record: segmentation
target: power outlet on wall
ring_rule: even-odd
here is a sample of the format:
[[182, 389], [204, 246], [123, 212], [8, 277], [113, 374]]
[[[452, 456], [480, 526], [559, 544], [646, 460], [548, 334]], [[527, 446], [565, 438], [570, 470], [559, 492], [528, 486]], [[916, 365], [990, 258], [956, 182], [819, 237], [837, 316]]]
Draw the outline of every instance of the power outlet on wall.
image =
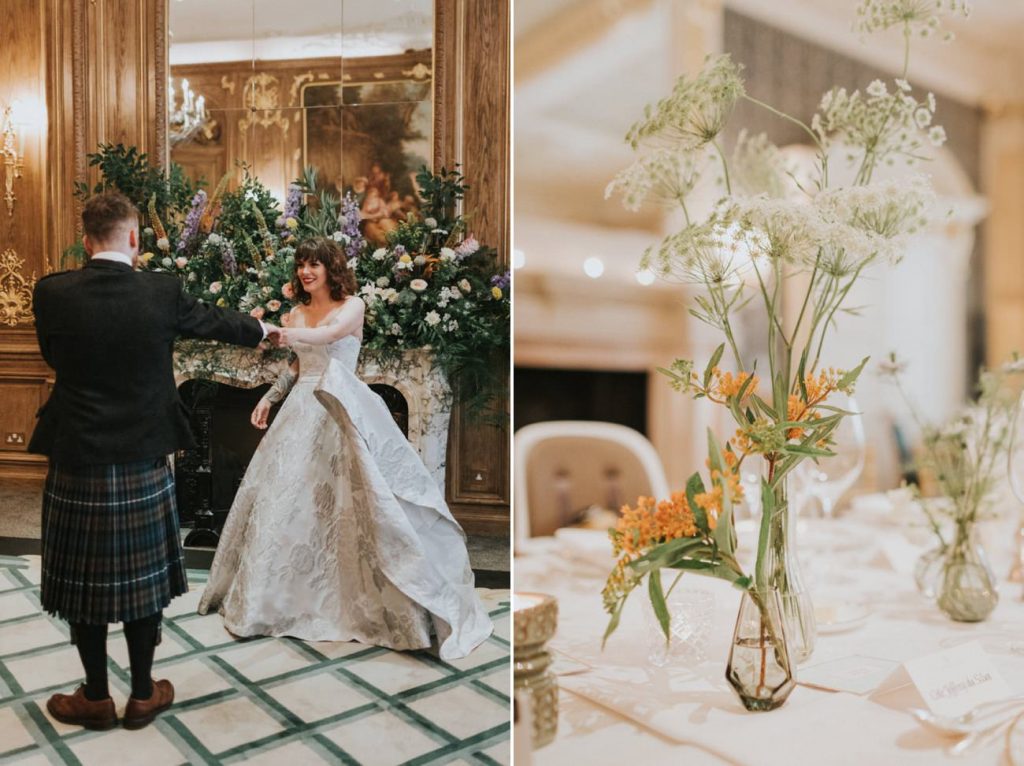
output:
[[4, 444], [10, 446], [24, 446], [26, 442], [25, 432], [5, 432], [4, 437]]

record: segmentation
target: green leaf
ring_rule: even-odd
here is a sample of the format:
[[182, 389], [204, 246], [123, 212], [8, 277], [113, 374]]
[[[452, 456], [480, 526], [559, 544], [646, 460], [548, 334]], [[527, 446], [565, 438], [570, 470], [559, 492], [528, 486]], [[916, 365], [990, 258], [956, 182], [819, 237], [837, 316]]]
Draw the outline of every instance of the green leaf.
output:
[[806, 375], [805, 370], [810, 348], [809, 344], [803, 351], [798, 368], [797, 381], [800, 394], [804, 402], [808, 401], [808, 396], [806, 388], [806, 384], [805, 379]]
[[610, 617], [608, 624], [602, 638], [602, 650], [603, 650], [608, 639], [614, 632], [618, 626], [621, 618], [621, 614], [625, 603], [625, 598], [623, 598], [616, 606]]
[[666, 638], [667, 643], [670, 638], [670, 617], [664, 595], [661, 582], [660, 571], [654, 571], [648, 576], [650, 601], [659, 624]]
[[871, 357], [864, 357], [860, 364], [855, 369], [848, 372], [839, 380], [837, 388], [844, 389], [854, 384]]
[[697, 505], [695, 495], [706, 491], [699, 473], [695, 472], [688, 481], [686, 487], [686, 495], [689, 506], [694, 516], [697, 527], [703, 535], [708, 535], [710, 531], [707, 515], [705, 511]]
[[775, 511], [775, 500], [774, 493], [766, 479], [762, 478], [761, 487], [762, 513], [755, 567], [755, 580], [759, 588], [767, 587], [768, 575], [766, 569], [767, 546], [770, 533], [771, 521]]
[[806, 446], [802, 444], [796, 445], [787, 445], [784, 450], [786, 454], [795, 455], [801, 455], [807, 457], [831, 457], [837, 454], [832, 451], [816, 447]]
[[723, 478], [721, 484], [723, 491], [722, 506], [713, 535], [717, 547], [724, 551], [726, 555], [731, 556], [735, 549], [735, 543], [732, 527], [733, 507], [731, 493], [727, 482], [724, 478], [728, 470], [723, 461], [721, 448], [710, 428], [707, 430], [709, 459], [712, 470], [717, 470]]
[[639, 574], [647, 573], [660, 568], [668, 567], [693, 551], [702, 547], [706, 548], [706, 544], [701, 538], [679, 538], [656, 546], [642, 556], [630, 562], [629, 567]]
[[775, 410], [770, 406], [758, 395], [755, 394], [751, 396], [751, 400], [757, 409], [761, 411], [764, 416], [773, 421], [777, 420], [778, 416]]
[[707, 388], [711, 379], [713, 370], [719, 363], [725, 351], [725, 345], [724, 343], [717, 347], [709, 361], [704, 373], [703, 380], [704, 387]]

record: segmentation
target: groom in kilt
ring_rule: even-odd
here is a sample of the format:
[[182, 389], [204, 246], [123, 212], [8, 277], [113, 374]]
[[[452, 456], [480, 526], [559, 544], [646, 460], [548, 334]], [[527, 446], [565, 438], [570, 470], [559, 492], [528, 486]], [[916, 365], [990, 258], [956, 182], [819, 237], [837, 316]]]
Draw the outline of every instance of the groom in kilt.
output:
[[44, 359], [57, 373], [52, 393], [40, 412], [28, 451], [50, 457], [42, 508], [42, 606], [46, 611], [68, 621], [87, 679], [73, 694], [53, 694], [46, 706], [52, 716], [62, 722], [99, 730], [117, 726], [116, 708], [108, 690], [106, 641], [109, 623], [123, 623], [130, 661], [131, 691], [122, 722], [126, 728], [141, 728], [173, 703], [174, 689], [170, 681], [150, 678], [155, 647], [159, 642], [162, 611], [173, 598], [188, 591], [169, 454], [195, 444], [174, 383], [172, 353], [176, 337], [200, 338], [253, 347], [278, 330], [246, 315], [201, 303], [186, 293], [173, 274], [134, 271], [138, 259], [139, 215], [130, 201], [118, 193], [102, 193], [87, 200], [82, 215], [84, 246], [90, 258], [84, 268], [50, 275], [38, 281], [33, 298], [38, 341]]

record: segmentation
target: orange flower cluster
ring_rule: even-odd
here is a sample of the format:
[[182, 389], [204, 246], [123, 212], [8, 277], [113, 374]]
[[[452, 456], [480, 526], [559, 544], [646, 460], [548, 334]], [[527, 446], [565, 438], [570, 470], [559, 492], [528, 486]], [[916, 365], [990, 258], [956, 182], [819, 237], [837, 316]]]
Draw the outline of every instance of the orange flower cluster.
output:
[[[825, 401], [832, 393], [839, 389], [839, 383], [845, 372], [834, 368], [829, 368], [821, 371], [816, 378], [812, 373], [805, 376], [804, 384], [807, 394], [806, 402], [799, 394], [790, 394], [788, 398], [788, 405], [787, 420], [792, 421], [798, 421], [816, 419], [820, 414], [813, 408]], [[793, 427], [787, 433], [787, 439], [800, 439], [805, 432], [803, 428]]]
[[[694, 385], [697, 389], [702, 391], [710, 400], [720, 404], [727, 404], [729, 399], [738, 396], [747, 380], [751, 378], [751, 374], [743, 371], [734, 374], [730, 372], [722, 372], [720, 368], [716, 367], [712, 369], [712, 378], [706, 390], [700, 385], [697, 374], [693, 372]], [[759, 377], [753, 374], [753, 379], [744, 395], [744, 399], [755, 393], [759, 382]]]
[[[737, 470], [738, 459], [735, 453], [730, 450], [723, 450], [722, 459], [728, 469], [724, 476], [719, 470], [711, 470], [711, 478], [712, 486], [708, 491], [696, 494], [694, 500], [708, 515], [709, 525], [713, 529], [722, 509], [723, 493], [723, 482], [727, 484], [733, 501], [742, 501], [744, 493], [739, 474]], [[710, 459], [706, 463], [710, 469]]]
[[685, 493], [676, 492], [671, 495], [671, 500], [657, 502], [651, 497], [639, 497], [635, 509], [624, 505], [621, 510], [621, 516], [612, 535], [614, 553], [632, 557], [641, 555], [655, 545], [682, 537], [692, 537], [698, 533], [695, 521], [686, 499]]

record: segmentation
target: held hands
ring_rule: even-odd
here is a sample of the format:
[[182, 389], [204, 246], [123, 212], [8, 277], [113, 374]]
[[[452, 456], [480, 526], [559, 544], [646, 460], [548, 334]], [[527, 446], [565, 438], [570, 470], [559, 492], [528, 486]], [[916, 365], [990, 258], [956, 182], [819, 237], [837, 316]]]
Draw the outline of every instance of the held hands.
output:
[[261, 398], [252, 413], [250, 419], [253, 426], [261, 430], [266, 430], [268, 423], [268, 416], [272, 405], [265, 398]]
[[267, 323], [262, 323], [266, 332], [266, 339], [278, 348], [288, 344], [282, 342], [281, 336], [284, 331], [283, 328]]

